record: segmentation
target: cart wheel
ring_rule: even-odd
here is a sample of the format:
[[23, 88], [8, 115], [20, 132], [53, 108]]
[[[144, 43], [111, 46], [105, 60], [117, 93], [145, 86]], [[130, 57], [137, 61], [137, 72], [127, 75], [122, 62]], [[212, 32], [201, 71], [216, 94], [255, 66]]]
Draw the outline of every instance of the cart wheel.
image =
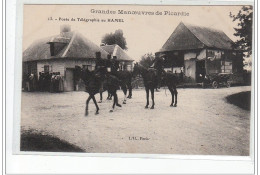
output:
[[226, 86], [228, 89], [231, 85], [231, 83], [230, 82], [226, 82]]
[[217, 81], [213, 81], [212, 86], [215, 90], [216, 89], [218, 88], [218, 82]]

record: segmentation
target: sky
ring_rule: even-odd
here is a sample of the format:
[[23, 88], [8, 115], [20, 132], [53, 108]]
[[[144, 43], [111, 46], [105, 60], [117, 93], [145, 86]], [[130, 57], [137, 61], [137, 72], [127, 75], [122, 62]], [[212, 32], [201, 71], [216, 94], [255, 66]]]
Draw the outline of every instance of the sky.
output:
[[[241, 7], [242, 6], [167, 6], [125, 5], [24, 5], [23, 13], [23, 51], [27, 48], [36, 40], [46, 37], [59, 34], [61, 25], [66, 24], [70, 25], [72, 31], [77, 31], [96, 44], [100, 46], [102, 37], [107, 33], [115, 32], [118, 29], [122, 29], [127, 43], [128, 50], [125, 52], [136, 61], [140, 60], [141, 56], [147, 53], [154, 53], [158, 51], [170, 36], [179, 23], [181, 22], [218, 29], [223, 31], [234, 41], [238, 39], [232, 34], [236, 31], [232, 28], [237, 27], [237, 23], [232, 21], [233, 20], [229, 17], [229, 13], [237, 14]], [[156, 14], [156, 12], [162, 12], [162, 15], [147, 15], [125, 14], [118, 14], [118, 10], [133, 11], [139, 11], [152, 12]], [[187, 16], [165, 15], [166, 11], [171, 13], [178, 12], [185, 14]], [[115, 11], [116, 14], [104, 14], [96, 13], [100, 10], [111, 11]], [[94, 22], [78, 21], [78, 18], [99, 20], [100, 22]], [[121, 19], [125, 22], [107, 22], [109, 19]], [[75, 21], [71, 21], [71, 17], [75, 19]], [[107, 21], [102, 23], [101, 19]], [[48, 20], [51, 16], [53, 20]], [[94, 13], [91, 10], [96, 12]]]

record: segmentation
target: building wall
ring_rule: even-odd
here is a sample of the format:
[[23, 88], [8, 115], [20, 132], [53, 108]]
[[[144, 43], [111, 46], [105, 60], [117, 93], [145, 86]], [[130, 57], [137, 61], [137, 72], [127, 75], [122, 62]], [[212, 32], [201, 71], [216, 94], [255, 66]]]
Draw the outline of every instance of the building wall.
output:
[[65, 66], [64, 62], [63, 62], [59, 60], [53, 60], [49, 61], [38, 61], [37, 64], [37, 74], [39, 75], [40, 72], [44, 72], [44, 66], [49, 66], [49, 72], [53, 73], [54, 72], [60, 72], [60, 75], [63, 76], [64, 76], [65, 73], [64, 64]]
[[[37, 73], [39, 76], [39, 72], [43, 72], [44, 70], [44, 66], [49, 66], [49, 72], [51, 73], [56, 72], [60, 72], [60, 75], [63, 76], [64, 82], [64, 89], [65, 91], [69, 91], [73, 88], [71, 88], [71, 84], [75, 84], [71, 78], [71, 74], [71, 70], [75, 68], [75, 66], [79, 66], [81, 67], [86, 66], [90, 66], [93, 71], [95, 67], [95, 61], [85, 60], [63, 60], [59, 59], [61, 60], [42, 60], [37, 62]], [[82, 82], [77, 86], [77, 90], [83, 90], [84, 88], [83, 82]], [[67, 75], [70, 75], [69, 77], [66, 77], [66, 71], [68, 71]]]
[[119, 64], [119, 68], [122, 70], [132, 71], [133, 69], [133, 63], [132, 65], [133, 61], [120, 61]]
[[196, 58], [196, 59], [201, 60], [206, 59], [207, 55], [206, 56], [207, 52], [206, 54], [206, 49], [201, 50], [199, 53], [196, 51], [188, 51], [184, 53], [184, 60], [188, 60]]
[[206, 59], [207, 55], [207, 51], [208, 50], [204, 49], [203, 50], [202, 49], [197, 57], [198, 60], [201, 60]]
[[194, 52], [188, 52], [184, 54], [184, 60], [189, 60], [195, 58], [196, 58], [196, 53]]
[[25, 75], [29, 74], [33, 74], [38, 75], [37, 72], [37, 62], [33, 61], [29, 62], [24, 62], [23, 65], [23, 72]]
[[[71, 79], [71, 72], [75, 67], [76, 66], [85, 67], [89, 69], [90, 70], [94, 70], [96, 65], [95, 60], [76, 60], [61, 59], [57, 60], [43, 60], [32, 62], [24, 62], [23, 65], [23, 71], [25, 76], [29, 73], [33, 73], [38, 76], [36, 77], [38, 78], [40, 72], [44, 72], [44, 68], [45, 66], [49, 66], [49, 71], [50, 73], [59, 72], [62, 77], [63, 77], [64, 83], [64, 90], [67, 91], [72, 89], [71, 86], [72, 83], [75, 85], [75, 82], [74, 82], [70, 82], [74, 80]], [[132, 61], [126, 61], [123, 63], [127, 66], [124, 67], [129, 71], [132, 71], [133, 67], [132, 66]], [[78, 90], [84, 90], [85, 86], [83, 82], [79, 82], [76, 88]], [[68, 77], [66, 77], [66, 70], [68, 73], [67, 72]]]
[[75, 66], [80, 66], [80, 67], [88, 65], [92, 67], [92, 70], [94, 70], [95, 66], [95, 61], [81, 60], [42, 60], [37, 62], [37, 71], [39, 76], [39, 72], [43, 72], [44, 70], [44, 66], [46, 65], [50, 66], [49, 67], [50, 72], [61, 72], [59, 73], [63, 76], [65, 76], [66, 67], [67, 68], [75, 68]]
[[192, 83], [196, 82], [196, 63], [195, 59], [191, 59], [193, 60], [185, 60], [184, 62], [184, 66], [185, 70], [184, 68], [185, 80], [184, 78], [185, 82]]
[[235, 51], [226, 51], [214, 49], [208, 49], [207, 52], [207, 57], [206, 66], [207, 74], [216, 73], [233, 73], [242, 72], [243, 70], [242, 66], [243, 64], [243, 60], [242, 56]]

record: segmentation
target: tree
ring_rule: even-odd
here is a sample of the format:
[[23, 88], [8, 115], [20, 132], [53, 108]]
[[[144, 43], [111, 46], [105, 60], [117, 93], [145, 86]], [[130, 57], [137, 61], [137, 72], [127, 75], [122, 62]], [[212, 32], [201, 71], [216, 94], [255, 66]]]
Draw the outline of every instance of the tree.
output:
[[252, 53], [252, 30], [253, 12], [253, 7], [251, 6], [243, 6], [239, 11], [237, 15], [233, 15], [230, 11], [230, 16], [233, 20], [233, 22], [238, 20], [238, 27], [233, 29], [235, 29], [234, 37], [235, 36], [241, 37], [235, 42], [235, 43], [234, 47], [240, 49], [244, 50], [244, 56], [249, 57]]
[[153, 55], [152, 53], [148, 53], [142, 56], [140, 62], [138, 63], [147, 68], [149, 68], [153, 63], [154, 58], [155, 60], [155, 55]]
[[119, 29], [114, 32], [116, 33], [109, 33], [104, 35], [101, 41], [103, 44], [107, 45], [111, 45], [115, 44], [119, 45], [122, 49], [126, 50], [128, 49], [127, 46], [126, 40], [124, 36], [123, 35], [123, 31], [120, 29]]

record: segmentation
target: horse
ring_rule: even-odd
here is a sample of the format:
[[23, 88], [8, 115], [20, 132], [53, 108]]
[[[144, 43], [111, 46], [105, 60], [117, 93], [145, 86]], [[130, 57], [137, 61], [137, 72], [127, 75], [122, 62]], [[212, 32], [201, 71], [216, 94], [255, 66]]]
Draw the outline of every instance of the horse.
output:
[[[165, 72], [163, 69], [162, 74], [162, 81], [168, 88], [171, 93], [172, 97], [172, 101], [170, 105], [172, 107], [177, 107], [177, 96], [178, 94], [177, 89], [177, 85], [179, 81], [178, 77], [174, 74], [171, 72]], [[174, 102], [174, 106], [173, 104]]]
[[[154, 109], [155, 102], [154, 101], [154, 89], [158, 88], [157, 87], [158, 82], [156, 81], [158, 80], [157, 75], [157, 70], [153, 69], [148, 69], [141, 65], [137, 65], [139, 64], [137, 62], [134, 67], [133, 74], [135, 76], [140, 73], [143, 78], [143, 80], [146, 92], [146, 100], [147, 100], [145, 108], [148, 108], [149, 104], [149, 90], [151, 93], [152, 104], [151, 109]], [[170, 91], [172, 96], [172, 100], [170, 106], [175, 107], [177, 107], [177, 95], [178, 93], [176, 88], [177, 84], [177, 78], [174, 74], [167, 72], [166, 73], [163, 69], [162, 74], [162, 76], [163, 80], [167, 86]], [[175, 101], [174, 101], [174, 97], [175, 97]], [[173, 104], [175, 102], [174, 106]]]
[[[131, 86], [132, 80], [132, 73], [126, 70], [122, 70], [112, 73], [114, 75], [121, 81], [121, 88], [123, 91], [124, 95], [124, 99], [123, 103], [125, 104], [126, 102], [126, 98], [127, 98], [131, 99], [132, 97], [132, 84]], [[127, 90], [129, 90], [129, 93], [127, 97], [127, 94]]]
[[[120, 70], [120, 71], [111, 72], [111, 75], [113, 75], [119, 79], [120, 81], [120, 86], [124, 94], [124, 97], [123, 104], [126, 104], [126, 100], [127, 98], [131, 99], [132, 97], [132, 84], [131, 86], [132, 80], [132, 73], [128, 71], [124, 70]], [[109, 100], [111, 99], [111, 95], [108, 91], [108, 95], [107, 99]], [[102, 92], [100, 92], [100, 104], [102, 101]], [[127, 94], [127, 90], [129, 90], [129, 93], [127, 97]]]
[[104, 75], [100, 74], [100, 72], [93, 71], [89, 71], [88, 69], [85, 70], [78, 66], [76, 66], [74, 72], [75, 81], [77, 81], [80, 79], [82, 79], [84, 81], [86, 89], [86, 91], [89, 95], [88, 99], [86, 101], [85, 116], [89, 115], [88, 114], [88, 105], [91, 99], [92, 99], [96, 107], [96, 114], [99, 114], [99, 108], [95, 98], [95, 94], [99, 93], [102, 85], [101, 84], [102, 81], [105, 80], [107, 85], [106, 87], [108, 92], [114, 97], [114, 101], [111, 109], [110, 112], [113, 112], [115, 105], [119, 107], [121, 107], [121, 106], [118, 102], [117, 90], [120, 83], [120, 82], [115, 76], [111, 75]]

